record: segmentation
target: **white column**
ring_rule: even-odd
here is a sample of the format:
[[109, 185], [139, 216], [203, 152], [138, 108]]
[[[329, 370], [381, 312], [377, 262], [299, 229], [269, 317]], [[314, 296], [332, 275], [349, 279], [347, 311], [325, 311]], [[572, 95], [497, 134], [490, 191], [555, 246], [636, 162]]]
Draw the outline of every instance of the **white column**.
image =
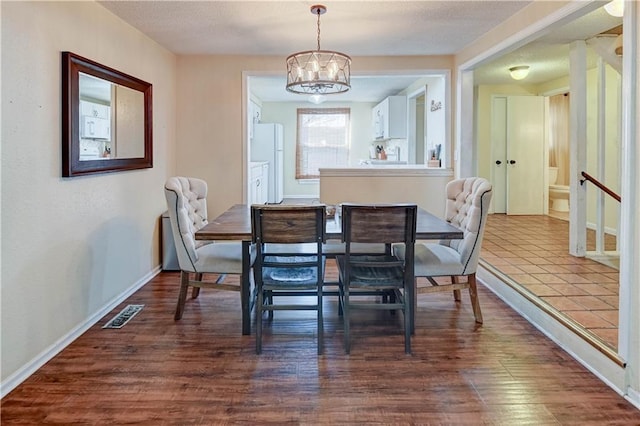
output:
[[570, 208], [569, 219], [570, 223], [569, 230], [569, 254], [576, 256], [584, 257], [586, 252], [586, 187], [580, 184], [581, 172], [586, 170], [586, 128], [587, 124], [586, 103], [587, 90], [586, 77], [586, 43], [580, 40], [571, 43], [570, 48], [570, 142]]
[[[602, 58], [598, 58], [598, 69], [597, 88], [598, 92], [597, 125], [597, 173], [596, 177], [600, 182], [604, 183], [605, 179], [606, 141], [606, 68]], [[604, 215], [605, 209], [605, 192], [596, 188], [596, 254], [600, 255], [604, 254], [605, 248], [604, 239], [605, 219]], [[592, 184], [585, 182], [586, 186]]]
[[474, 107], [474, 90], [473, 71], [459, 71], [458, 77], [456, 130], [457, 140], [454, 157], [455, 178], [475, 176], [477, 173], [476, 155], [477, 145], [474, 140], [475, 132]]
[[640, 408], [640, 214], [640, 172], [640, 158], [639, 154], [640, 140], [640, 77], [638, 72], [640, 37], [638, 26], [640, 19], [640, 9], [635, 1], [626, 1], [623, 25], [624, 30], [623, 53], [623, 70], [622, 111], [623, 121], [622, 144], [622, 168], [620, 243], [620, 289], [619, 312], [619, 354], [627, 361], [626, 370], [627, 398]]

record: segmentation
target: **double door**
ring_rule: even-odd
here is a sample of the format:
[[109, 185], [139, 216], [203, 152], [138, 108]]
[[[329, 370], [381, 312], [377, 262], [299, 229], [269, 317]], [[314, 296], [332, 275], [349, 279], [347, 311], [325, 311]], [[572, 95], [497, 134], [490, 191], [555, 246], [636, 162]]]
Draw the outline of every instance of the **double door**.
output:
[[492, 181], [494, 188], [493, 209], [495, 213], [503, 213], [514, 215], [544, 214], [545, 180], [545, 120], [544, 97], [534, 96], [495, 96], [492, 101], [492, 130]]

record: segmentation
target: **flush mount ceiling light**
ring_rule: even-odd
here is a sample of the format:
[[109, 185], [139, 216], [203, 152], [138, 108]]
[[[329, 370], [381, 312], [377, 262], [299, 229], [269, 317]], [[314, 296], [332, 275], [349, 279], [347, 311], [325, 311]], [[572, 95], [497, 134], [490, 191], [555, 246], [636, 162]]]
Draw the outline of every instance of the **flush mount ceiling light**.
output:
[[315, 5], [310, 8], [311, 13], [317, 15], [317, 51], [304, 51], [293, 54], [286, 58], [287, 68], [287, 81], [286, 90], [293, 93], [302, 94], [327, 94], [342, 93], [350, 90], [350, 70], [351, 58], [342, 53], [320, 49], [320, 16], [326, 12], [326, 7], [322, 5]]
[[617, 17], [622, 17], [624, 12], [624, 0], [613, 0], [605, 5], [604, 8], [606, 12], [612, 16]]
[[526, 66], [517, 66], [509, 68], [509, 71], [512, 78], [516, 80], [521, 80], [528, 76], [529, 70], [529, 66], [524, 65]]

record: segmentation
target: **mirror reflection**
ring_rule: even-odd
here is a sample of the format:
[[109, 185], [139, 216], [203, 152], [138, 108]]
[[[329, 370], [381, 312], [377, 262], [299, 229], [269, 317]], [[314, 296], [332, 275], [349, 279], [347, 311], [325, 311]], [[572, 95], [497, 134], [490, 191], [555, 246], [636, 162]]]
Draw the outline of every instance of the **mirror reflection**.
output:
[[79, 161], [106, 160], [120, 158], [131, 158], [144, 157], [144, 144], [139, 142], [144, 141], [144, 94], [139, 91], [84, 73], [79, 72], [79, 88], [80, 106], [79, 111], [80, 137]]

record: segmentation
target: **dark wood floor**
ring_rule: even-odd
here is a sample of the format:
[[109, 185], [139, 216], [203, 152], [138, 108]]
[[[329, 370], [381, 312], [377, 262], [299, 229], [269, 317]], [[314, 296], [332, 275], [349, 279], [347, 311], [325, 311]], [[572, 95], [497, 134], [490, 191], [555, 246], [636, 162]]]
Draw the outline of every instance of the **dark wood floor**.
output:
[[[277, 311], [273, 323], [265, 325], [263, 355], [254, 355], [254, 336], [242, 336], [238, 293], [202, 291], [199, 299], [188, 300], [183, 319], [174, 323], [173, 316], [180, 274], [163, 272], [54, 358], [2, 400], [1, 424], [244, 424], [366, 424], [613, 425], [640, 425], [640, 412], [481, 286], [479, 291], [485, 322], [482, 328], [475, 325], [467, 294], [458, 306], [448, 294], [420, 296], [412, 355], [404, 355], [401, 316], [382, 312], [363, 312], [352, 325], [353, 340], [351, 356], [344, 355], [342, 326], [332, 297], [325, 304], [325, 354], [316, 355], [315, 322], [312, 312], [286, 313]], [[101, 329], [102, 325], [127, 304], [146, 304], [144, 309], [121, 329]]]

